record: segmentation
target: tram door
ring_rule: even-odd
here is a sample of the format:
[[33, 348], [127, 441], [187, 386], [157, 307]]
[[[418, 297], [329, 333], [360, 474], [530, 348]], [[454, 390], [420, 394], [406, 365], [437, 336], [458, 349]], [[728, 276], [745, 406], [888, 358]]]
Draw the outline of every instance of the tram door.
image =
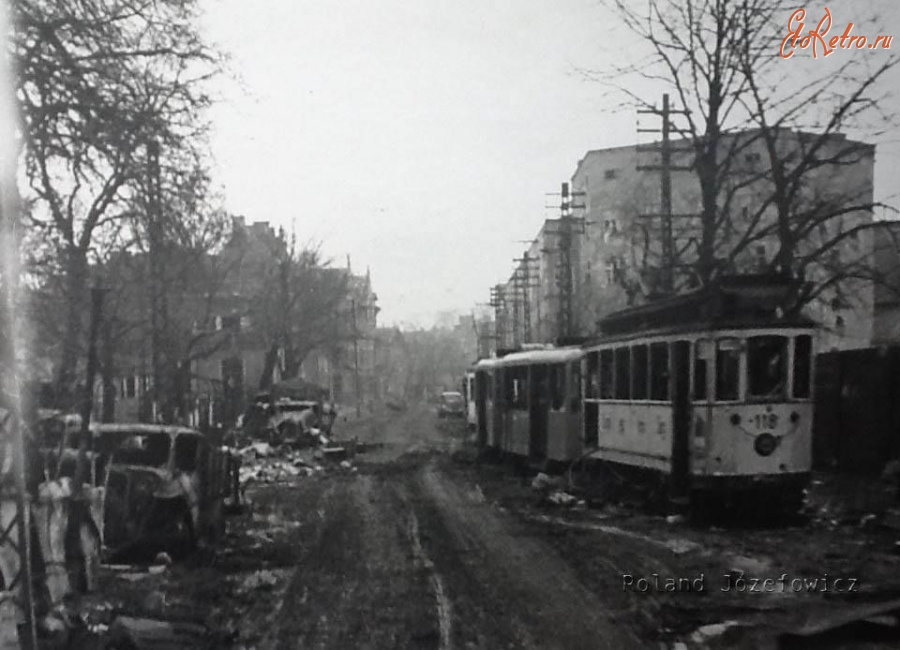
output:
[[548, 365], [535, 365], [530, 368], [530, 375], [528, 384], [529, 434], [529, 457], [543, 459], [547, 456], [548, 438], [549, 400]]
[[670, 486], [670, 499], [677, 504], [689, 496], [690, 486], [690, 435], [691, 413], [690, 382], [690, 343], [686, 341], [672, 342], [670, 355], [672, 367], [671, 394], [672, 404], [672, 452]]
[[487, 440], [487, 429], [488, 427], [486, 402], [488, 398], [488, 374], [484, 371], [476, 373], [474, 381], [474, 395], [476, 411], [477, 443], [479, 447], [485, 447]]

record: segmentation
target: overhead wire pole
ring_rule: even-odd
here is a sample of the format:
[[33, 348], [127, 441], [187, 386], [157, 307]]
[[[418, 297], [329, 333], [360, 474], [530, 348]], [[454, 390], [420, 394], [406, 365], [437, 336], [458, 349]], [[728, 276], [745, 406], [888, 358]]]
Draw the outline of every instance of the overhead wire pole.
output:
[[531, 323], [531, 304], [529, 291], [536, 286], [531, 283], [532, 277], [532, 264], [540, 261], [536, 258], [530, 257], [529, 251], [525, 251], [522, 258], [515, 258], [514, 261], [518, 263], [514, 277], [514, 281], [516, 288], [522, 292], [523, 343], [532, 343], [533, 333]]
[[573, 203], [574, 197], [583, 197], [586, 193], [572, 191], [568, 182], [562, 182], [561, 188], [559, 209], [560, 213], [558, 237], [559, 237], [559, 258], [556, 271], [556, 281], [559, 299], [557, 315], [557, 339], [559, 343], [573, 337], [572, 323], [574, 319], [574, 272], [573, 251], [574, 235], [583, 233], [585, 222], [582, 217], [575, 217], [572, 212], [575, 209], [583, 209], [586, 205]]
[[676, 263], [674, 251], [673, 218], [671, 184], [671, 172], [677, 170], [690, 170], [690, 167], [672, 165], [671, 131], [673, 130], [671, 119], [672, 114], [687, 114], [687, 110], [675, 110], [671, 108], [669, 96], [666, 92], [663, 96], [662, 109], [639, 109], [638, 114], [651, 114], [659, 116], [662, 121], [662, 129], [637, 129], [641, 132], [662, 133], [661, 141], [659, 145], [660, 165], [637, 165], [637, 171], [660, 171], [660, 213], [656, 215], [642, 215], [650, 218], [657, 217], [661, 218], [661, 229], [662, 251], [660, 281], [662, 293], [671, 294], [674, 290], [674, 271]]
[[506, 320], [505, 310], [506, 306], [505, 288], [502, 284], [498, 284], [491, 288], [491, 292], [489, 305], [493, 307], [495, 312], [495, 330], [496, 348], [499, 350], [504, 343], [504, 339]]

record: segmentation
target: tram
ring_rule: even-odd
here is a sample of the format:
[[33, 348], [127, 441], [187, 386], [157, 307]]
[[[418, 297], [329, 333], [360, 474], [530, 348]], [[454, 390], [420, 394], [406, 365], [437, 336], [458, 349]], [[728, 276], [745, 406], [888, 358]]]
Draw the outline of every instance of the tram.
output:
[[571, 461], [578, 457], [582, 450], [581, 348], [537, 347], [512, 353], [488, 363], [481, 368], [490, 391], [485, 397], [491, 406], [486, 411], [485, 446], [501, 453], [514, 455], [538, 464]]
[[584, 347], [585, 400], [584, 443], [590, 458], [658, 473], [694, 500], [742, 494], [776, 498], [788, 510], [799, 508], [811, 469], [815, 324], [805, 318], [782, 318], [777, 309], [779, 288], [736, 284], [617, 312], [600, 322], [602, 336]]
[[476, 415], [475, 386], [475, 375], [474, 368], [466, 372], [462, 385], [462, 393], [465, 399], [466, 411], [466, 424], [468, 429], [474, 430], [477, 424]]
[[763, 503], [772, 497], [787, 511], [799, 509], [810, 474], [812, 458], [813, 378], [816, 326], [804, 317], [784, 317], [779, 309], [787, 284], [746, 277], [721, 281], [717, 286], [612, 313], [599, 322], [600, 335], [579, 347], [526, 350], [479, 362], [475, 367], [475, 417], [478, 442], [487, 449], [536, 461], [583, 461], [621, 469], [624, 476], [657, 478], [670, 494], [694, 502], [748, 494]]

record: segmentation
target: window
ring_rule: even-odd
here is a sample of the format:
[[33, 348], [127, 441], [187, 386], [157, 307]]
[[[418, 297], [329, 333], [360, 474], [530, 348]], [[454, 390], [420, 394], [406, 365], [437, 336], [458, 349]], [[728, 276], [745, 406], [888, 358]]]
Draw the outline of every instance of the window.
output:
[[592, 352], [587, 355], [586, 370], [585, 398], [600, 398], [599, 359], [601, 355], [597, 352]]
[[615, 350], [614, 354], [615, 366], [615, 399], [630, 399], [630, 348], [624, 347]]
[[137, 377], [133, 375], [123, 378], [123, 388], [122, 393], [124, 398], [135, 398], [137, 395]]
[[811, 379], [812, 349], [812, 337], [808, 335], [802, 335], [795, 338], [795, 344], [794, 356], [793, 397], [796, 399], [806, 399], [810, 397]]
[[580, 410], [581, 402], [582, 398], [581, 393], [581, 365], [576, 361], [569, 364], [570, 370], [570, 408], [571, 412], [576, 413]]
[[615, 179], [617, 175], [617, 170], [615, 169], [607, 169], [604, 173], [604, 178], [608, 180]]
[[615, 261], [610, 261], [605, 264], [606, 284], [608, 285], [614, 283], [616, 278], [616, 266]]
[[669, 398], [669, 348], [667, 343], [655, 343], [650, 346], [650, 399], [658, 401], [667, 401]]
[[565, 404], [565, 366], [562, 364], [555, 364], [548, 367], [548, 381], [550, 389], [551, 407], [554, 410], [561, 410]]
[[648, 376], [649, 354], [647, 345], [638, 345], [633, 347], [631, 352], [632, 360], [632, 381], [631, 398], [635, 400], [646, 400], [648, 393]]
[[176, 469], [186, 472], [191, 472], [196, 471], [198, 450], [200, 440], [199, 436], [193, 435], [179, 435], [175, 441], [175, 465]]
[[740, 355], [741, 342], [737, 339], [720, 339], [717, 344], [716, 365], [716, 392], [715, 399], [719, 401], [731, 401], [739, 399]]
[[600, 369], [599, 373], [600, 391], [600, 399], [613, 399], [615, 393], [614, 388], [614, 362], [612, 350], [603, 350], [600, 354]]
[[713, 356], [713, 343], [709, 340], [699, 340], [694, 343], [694, 352], [693, 399], [698, 400], [708, 400], [707, 385], [709, 373], [709, 364]]
[[788, 338], [783, 336], [757, 336], [748, 338], [747, 343], [748, 377], [748, 399], [785, 399], [787, 383], [787, 348]]
[[527, 368], [523, 367], [519, 368], [510, 368], [506, 373], [507, 403], [511, 409], [523, 410], [527, 409]]

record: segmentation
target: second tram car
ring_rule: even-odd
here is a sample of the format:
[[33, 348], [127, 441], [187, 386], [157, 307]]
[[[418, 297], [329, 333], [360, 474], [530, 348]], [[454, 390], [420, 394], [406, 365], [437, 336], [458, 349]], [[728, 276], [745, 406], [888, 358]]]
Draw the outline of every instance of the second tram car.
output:
[[489, 447], [539, 463], [571, 461], [578, 457], [582, 449], [581, 348], [541, 348], [512, 353], [494, 361], [491, 367], [494, 381], [491, 399], [493, 420], [490, 424], [493, 435], [486, 440]]

